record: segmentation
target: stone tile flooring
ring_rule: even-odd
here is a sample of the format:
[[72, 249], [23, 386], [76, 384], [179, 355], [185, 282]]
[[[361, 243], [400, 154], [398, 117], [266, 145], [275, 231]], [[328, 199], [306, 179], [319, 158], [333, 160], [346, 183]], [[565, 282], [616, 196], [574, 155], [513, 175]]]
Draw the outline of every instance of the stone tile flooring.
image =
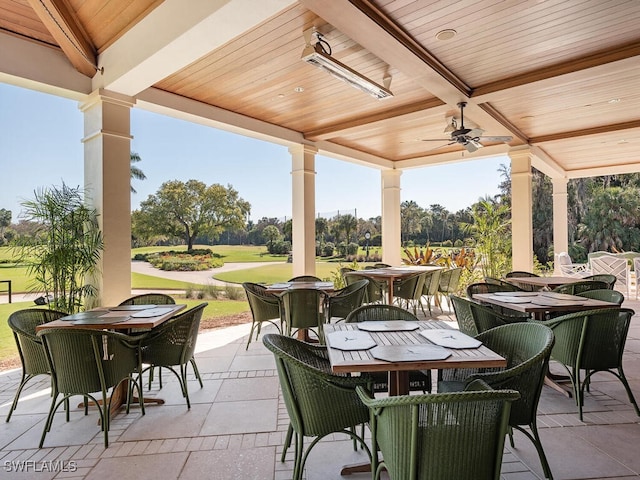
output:
[[[258, 341], [245, 350], [248, 325], [202, 333], [199, 338], [196, 358], [204, 383], [203, 389], [191, 375], [188, 387], [193, 408], [187, 409], [176, 380], [166, 371], [163, 376], [164, 386], [161, 390], [156, 382], [146, 396], [165, 399], [164, 405], [148, 405], [144, 417], [136, 407], [127, 415], [122, 411], [112, 419], [109, 448], [105, 449], [95, 410], [85, 417], [80, 409], [72, 409], [71, 422], [65, 423], [63, 413], [58, 414], [42, 449], [37, 448], [50, 400], [48, 378], [44, 376], [28, 385], [10, 422], [4, 422], [20, 376], [19, 369], [0, 373], [0, 478], [39, 479], [81, 478], [106, 480], [183, 479], [290, 479], [293, 467], [290, 453], [285, 463], [280, 462], [283, 440], [288, 424], [288, 416], [280, 395], [273, 357]], [[586, 399], [584, 422], [579, 421], [574, 401], [545, 386], [539, 408], [539, 430], [555, 479], [640, 479], [640, 420], [629, 403], [621, 384], [612, 376], [598, 374]], [[369, 479], [371, 474], [358, 474], [347, 477], [340, 477], [341, 465], [365, 461], [366, 455], [361, 451], [355, 452], [349, 439], [336, 435], [318, 444], [309, 457], [305, 474], [306, 480]], [[506, 445], [502, 473], [503, 480], [534, 480], [542, 477], [537, 454], [528, 440], [516, 432], [516, 449]], [[625, 370], [636, 397], [640, 399], [640, 317], [634, 316], [625, 353]], [[625, 301], [625, 305], [640, 311], [640, 302]], [[450, 316], [441, 314], [440, 319], [454, 322]]]

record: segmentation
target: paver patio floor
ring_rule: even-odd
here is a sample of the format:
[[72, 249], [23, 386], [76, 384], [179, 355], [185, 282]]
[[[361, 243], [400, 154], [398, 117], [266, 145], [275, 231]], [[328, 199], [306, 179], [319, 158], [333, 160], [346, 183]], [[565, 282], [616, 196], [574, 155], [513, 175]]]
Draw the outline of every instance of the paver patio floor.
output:
[[[40, 479], [80, 478], [105, 480], [186, 479], [247, 479], [282, 480], [291, 478], [293, 466], [291, 452], [285, 464], [280, 462], [281, 447], [288, 424], [288, 416], [281, 397], [273, 357], [258, 340], [245, 349], [249, 325], [204, 332], [199, 337], [196, 357], [204, 384], [203, 389], [190, 374], [189, 389], [192, 407], [188, 410], [175, 379], [163, 373], [164, 388], [159, 389], [157, 382], [145, 396], [164, 398], [165, 404], [148, 406], [144, 417], [136, 407], [127, 415], [122, 410], [112, 419], [109, 448], [105, 449], [95, 410], [85, 417], [76, 402], [72, 404], [71, 421], [66, 424], [63, 413], [58, 414], [42, 450], [37, 447], [50, 401], [48, 376], [30, 382], [9, 424], [4, 421], [20, 378], [20, 370], [0, 372], [0, 478]], [[627, 479], [640, 478], [640, 421], [627, 399], [623, 387], [613, 376], [598, 374], [592, 383], [590, 394], [586, 394], [584, 422], [579, 421], [575, 401], [545, 386], [539, 408], [539, 431], [555, 479]], [[306, 480], [369, 479], [370, 473], [340, 477], [341, 465], [363, 461], [367, 458], [362, 451], [354, 452], [351, 441], [346, 437], [335, 435], [319, 443], [310, 456], [305, 471]], [[503, 480], [525, 480], [542, 478], [538, 457], [531, 443], [516, 431], [516, 449], [506, 445], [502, 473]], [[633, 318], [626, 346], [624, 367], [636, 398], [640, 398], [640, 315]], [[640, 312], [640, 302], [627, 300], [624, 305]], [[441, 319], [453, 322], [453, 316], [439, 315]]]

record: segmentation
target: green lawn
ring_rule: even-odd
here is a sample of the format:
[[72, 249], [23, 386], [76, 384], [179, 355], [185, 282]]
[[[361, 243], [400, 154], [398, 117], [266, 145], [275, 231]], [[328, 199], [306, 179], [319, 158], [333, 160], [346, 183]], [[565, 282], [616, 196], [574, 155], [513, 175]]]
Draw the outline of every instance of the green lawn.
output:
[[[235, 271], [225, 272], [219, 274], [213, 273], [215, 279], [227, 282], [240, 283], [247, 281], [266, 284], [285, 281], [293, 276], [292, 264], [282, 263], [278, 264], [273, 264]], [[341, 264], [339, 263], [316, 262], [316, 276], [324, 279], [333, 280], [332, 273], [338, 272]], [[349, 265], [344, 262], [343, 266]]]

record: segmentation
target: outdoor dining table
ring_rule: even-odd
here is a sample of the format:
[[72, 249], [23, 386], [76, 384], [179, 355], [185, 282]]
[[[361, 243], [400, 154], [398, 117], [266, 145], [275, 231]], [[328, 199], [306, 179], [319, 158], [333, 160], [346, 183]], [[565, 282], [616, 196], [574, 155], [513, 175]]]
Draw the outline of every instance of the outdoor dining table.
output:
[[559, 276], [551, 276], [547, 277], [515, 277], [505, 278], [504, 280], [518, 287], [525, 286], [532, 286], [541, 289], [547, 289], [551, 290], [559, 286], [580, 281], [580, 278]]
[[[84, 312], [69, 315], [36, 327], [36, 332], [51, 328], [75, 328], [129, 331], [134, 329], [151, 330], [168, 320], [187, 307], [187, 304], [173, 304], [169, 305], [124, 305], [112, 307], [101, 307]], [[110, 410], [113, 415], [126, 401], [128, 388], [128, 382], [122, 382], [114, 388], [111, 395]], [[144, 398], [144, 403], [164, 404], [164, 400], [159, 398]]]
[[473, 348], [446, 348], [448, 356], [444, 358], [430, 358], [405, 359], [394, 361], [386, 361], [375, 358], [374, 346], [432, 346], [437, 345], [419, 333], [427, 330], [440, 331], [447, 330], [458, 336], [459, 331], [451, 328], [447, 323], [440, 321], [428, 321], [406, 322], [417, 325], [413, 330], [396, 330], [403, 321], [384, 322], [379, 320], [380, 328], [385, 324], [392, 324], [388, 330], [366, 331], [372, 339], [370, 347], [356, 350], [348, 350], [337, 348], [338, 337], [334, 336], [331, 332], [363, 332], [361, 323], [344, 323], [328, 324], [323, 327], [332, 371], [336, 373], [375, 372], [389, 372], [389, 395], [405, 395], [409, 393], [409, 372], [418, 370], [461, 368], [506, 367], [506, 360], [483, 345]]
[[394, 283], [395, 281], [404, 279], [421, 272], [427, 272], [435, 270], [442, 270], [443, 267], [432, 265], [418, 266], [406, 265], [408, 266], [388, 267], [373, 269], [358, 270], [350, 273], [353, 275], [358, 275], [365, 278], [369, 277], [379, 281], [384, 281], [388, 284], [387, 304], [393, 304], [394, 294]]
[[493, 293], [474, 294], [473, 299], [486, 304], [496, 305], [502, 308], [514, 310], [523, 313], [531, 314], [532, 318], [539, 320], [545, 320], [547, 313], [568, 313], [585, 310], [619, 307], [618, 304], [610, 302], [571, 295], [563, 294], [552, 292], [497, 292]]
[[[325, 324], [324, 331], [332, 372], [339, 373], [372, 372], [389, 372], [389, 395], [409, 395], [409, 371], [454, 368], [476, 368], [505, 367], [507, 363], [506, 359], [481, 344], [472, 348], [444, 348], [427, 339], [423, 333], [433, 338], [447, 339], [444, 343], [451, 341], [456, 345], [456, 340], [447, 340], [448, 336], [465, 339], [473, 340], [441, 321], [419, 321], [415, 322], [393, 321], [377, 321], [375, 322]], [[365, 463], [344, 466], [341, 471], [341, 475], [370, 471], [371, 464]], [[391, 354], [393, 359], [393, 352], [389, 353], [389, 347], [403, 349], [408, 355], [398, 354], [396, 361], [382, 360], [375, 357]], [[424, 349], [445, 350], [444, 355], [430, 354], [422, 355]], [[378, 355], [376, 350], [381, 348], [386, 349], [384, 355]], [[364, 330], [364, 323], [369, 323], [373, 329]], [[358, 341], [358, 345], [344, 346], [352, 341]], [[358, 338], [357, 332], [364, 334], [362, 338]], [[412, 352], [418, 351], [415, 359]]]

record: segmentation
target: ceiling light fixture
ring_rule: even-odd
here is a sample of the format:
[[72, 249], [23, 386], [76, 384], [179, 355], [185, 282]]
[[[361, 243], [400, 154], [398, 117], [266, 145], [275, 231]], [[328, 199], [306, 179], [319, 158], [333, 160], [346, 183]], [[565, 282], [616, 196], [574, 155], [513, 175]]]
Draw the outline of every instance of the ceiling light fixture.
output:
[[444, 29], [444, 30], [437, 32], [435, 36], [437, 40], [444, 41], [449, 40], [455, 37], [457, 34], [456, 30], [450, 29]]
[[[378, 99], [382, 99], [392, 97], [393, 93], [388, 89], [371, 80], [342, 63], [332, 57], [330, 47], [319, 32], [313, 31], [309, 33], [305, 31], [305, 36], [308, 40], [302, 54], [302, 59], [306, 62], [319, 68], [327, 72], [336, 78], [341, 80], [358, 89]], [[314, 35], [317, 40], [315, 44], [311, 44], [311, 39]]]

